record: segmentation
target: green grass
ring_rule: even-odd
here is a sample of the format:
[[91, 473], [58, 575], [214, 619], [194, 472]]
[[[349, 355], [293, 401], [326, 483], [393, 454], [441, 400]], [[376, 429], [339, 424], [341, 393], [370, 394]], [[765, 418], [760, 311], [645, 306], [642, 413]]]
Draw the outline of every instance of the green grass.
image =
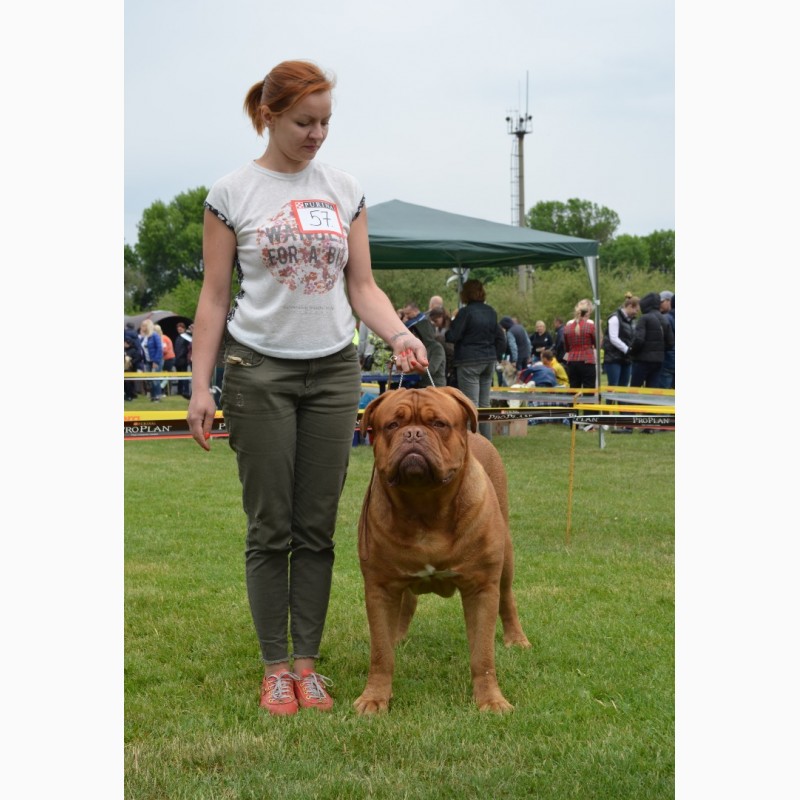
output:
[[422, 596], [407, 640], [399, 645], [392, 708], [387, 716], [358, 718], [351, 703], [362, 691], [368, 669], [369, 637], [356, 546], [357, 518], [372, 464], [371, 448], [354, 448], [339, 514], [333, 588], [319, 671], [334, 679], [335, 707], [329, 715], [304, 713], [286, 719], [272, 719], [257, 709], [261, 665], [246, 599], [243, 571], [244, 522], [234, 457], [225, 440], [216, 440], [207, 454], [190, 441], [137, 441], [125, 443], [126, 538], [125, 797], [133, 799], [356, 798], [597, 798], [642, 800], [674, 797], [674, 434], [607, 436], [602, 450], [596, 433], [577, 433], [570, 546], [566, 542], [570, 431], [562, 425], [539, 425], [520, 438], [494, 438], [508, 469], [516, 566], [515, 588], [522, 624], [533, 646], [529, 651], [503, 648], [499, 623], [496, 648], [499, 683], [516, 710], [505, 716], [481, 714], [472, 701], [465, 630], [459, 599]]

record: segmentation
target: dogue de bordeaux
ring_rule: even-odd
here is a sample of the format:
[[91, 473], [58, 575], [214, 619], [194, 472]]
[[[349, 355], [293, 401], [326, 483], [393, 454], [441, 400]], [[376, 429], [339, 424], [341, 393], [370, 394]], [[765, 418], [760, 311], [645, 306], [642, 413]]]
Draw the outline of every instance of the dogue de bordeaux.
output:
[[494, 639], [498, 612], [502, 622], [505, 646], [531, 647], [521, 627], [512, 590], [513, 552], [509, 529], [507, 478], [500, 455], [490, 441], [476, 433], [478, 419], [475, 407], [463, 393], [453, 387], [388, 390], [366, 406], [361, 423], [362, 435], [372, 428], [374, 463], [372, 477], [361, 510], [358, 545], [370, 635], [370, 667], [366, 686], [354, 705], [360, 715], [387, 711], [391, 697], [396, 645], [406, 634], [420, 594], [432, 592], [447, 598], [460, 591], [466, 624], [474, 698], [481, 710], [503, 713], [514, 709], [500, 691], [495, 672]]

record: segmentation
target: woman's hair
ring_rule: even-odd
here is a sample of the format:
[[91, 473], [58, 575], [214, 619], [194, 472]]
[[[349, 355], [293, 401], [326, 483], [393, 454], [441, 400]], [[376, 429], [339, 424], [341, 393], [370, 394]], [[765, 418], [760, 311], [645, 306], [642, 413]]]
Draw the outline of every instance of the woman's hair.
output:
[[151, 319], [146, 319], [141, 322], [140, 329], [145, 336], [148, 336], [153, 333], [154, 329], [154, 324]]
[[448, 327], [451, 321], [450, 315], [446, 311], [443, 306], [434, 306], [428, 313], [429, 318], [437, 327], [442, 328]]
[[309, 94], [320, 91], [331, 91], [335, 85], [335, 77], [326, 75], [315, 63], [299, 60], [283, 61], [273, 68], [263, 80], [253, 85], [247, 93], [243, 106], [258, 134], [262, 134], [266, 127], [260, 109], [265, 104], [274, 116], [282, 115]]
[[594, 307], [592, 302], [588, 299], [584, 298], [577, 303], [574, 310], [575, 330], [578, 335], [580, 334], [580, 323], [584, 320], [590, 320]]
[[467, 303], [476, 301], [481, 302], [485, 301], [486, 295], [483, 285], [478, 279], [470, 279], [465, 282], [462, 288], [460, 295], [461, 300], [463, 303]]
[[623, 304], [624, 307], [634, 307], [634, 306], [638, 307], [640, 303], [640, 297], [633, 295], [628, 296], [626, 293], [626, 298]]
[[574, 311], [574, 319], [579, 320], [589, 318], [594, 309], [592, 302], [588, 299], [581, 299], [576, 305]]

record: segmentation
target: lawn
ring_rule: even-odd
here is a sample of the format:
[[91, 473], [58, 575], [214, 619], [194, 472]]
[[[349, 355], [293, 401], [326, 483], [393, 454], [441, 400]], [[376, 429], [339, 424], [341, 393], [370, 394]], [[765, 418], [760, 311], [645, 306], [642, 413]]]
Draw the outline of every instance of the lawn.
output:
[[499, 683], [515, 710], [506, 716], [479, 713], [472, 700], [465, 629], [458, 598], [422, 597], [407, 640], [399, 646], [392, 707], [387, 716], [360, 718], [351, 706], [366, 681], [369, 639], [356, 546], [358, 513], [373, 461], [370, 447], [354, 447], [339, 513], [333, 588], [319, 671], [334, 680], [335, 709], [328, 715], [302, 713], [286, 719], [269, 718], [257, 708], [261, 666], [244, 588], [243, 561], [244, 523], [234, 456], [223, 438], [206, 454], [191, 441], [131, 441], [125, 443], [125, 796], [130, 799], [317, 798], [597, 798], [642, 800], [674, 797], [674, 433], [609, 435], [602, 450], [596, 433], [577, 432], [569, 545], [566, 537], [571, 435], [566, 425], [548, 424], [528, 428], [528, 436], [494, 438], [508, 470], [516, 569], [515, 590], [522, 624], [533, 649], [504, 649], [498, 622], [496, 646]]

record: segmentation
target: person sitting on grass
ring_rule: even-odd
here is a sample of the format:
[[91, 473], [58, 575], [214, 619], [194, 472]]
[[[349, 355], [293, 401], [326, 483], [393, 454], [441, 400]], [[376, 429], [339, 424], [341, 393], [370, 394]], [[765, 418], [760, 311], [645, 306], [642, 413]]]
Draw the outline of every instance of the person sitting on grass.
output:
[[524, 385], [528, 385], [532, 380], [536, 387], [557, 387], [557, 378], [553, 369], [547, 366], [542, 362], [535, 362], [519, 372], [519, 381]]
[[551, 369], [555, 375], [558, 387], [569, 387], [569, 380], [566, 371], [562, 364], [557, 360], [552, 350], [547, 349], [542, 351], [541, 356], [541, 361], [543, 365]]

